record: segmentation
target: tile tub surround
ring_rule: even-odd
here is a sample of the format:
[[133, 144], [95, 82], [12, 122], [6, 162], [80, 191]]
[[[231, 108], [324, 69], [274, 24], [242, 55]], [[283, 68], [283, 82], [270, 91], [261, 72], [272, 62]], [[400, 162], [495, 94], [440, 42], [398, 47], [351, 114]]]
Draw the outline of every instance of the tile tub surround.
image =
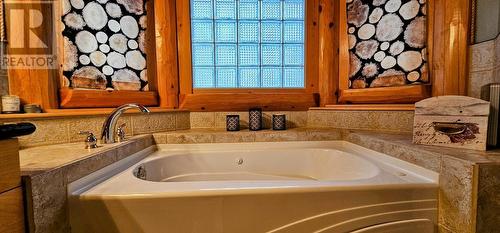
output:
[[307, 127], [348, 129], [367, 130], [377, 130], [399, 132], [412, 132], [413, 126], [414, 111], [370, 111], [358, 110], [354, 111], [344, 110], [312, 110], [308, 111]]
[[[272, 129], [272, 114], [286, 114], [288, 129], [308, 127], [319, 128], [357, 129], [368, 130], [379, 130], [399, 132], [411, 132], [413, 123], [413, 111], [371, 111], [317, 110], [306, 111], [269, 111], [263, 113], [263, 121], [264, 129]], [[224, 129], [226, 125], [226, 115], [240, 115], [241, 131], [248, 130], [248, 112], [192, 112], [175, 110], [171, 112], [154, 112], [147, 115], [143, 115], [136, 113], [126, 113], [120, 119], [119, 123], [126, 123], [125, 130], [128, 136], [168, 131], [192, 129]], [[94, 116], [54, 117], [18, 119], [0, 118], [0, 123], [32, 122], [38, 127], [34, 134], [18, 138], [21, 148], [76, 142], [82, 142], [86, 136], [77, 134], [82, 130], [91, 130], [99, 139], [102, 125], [107, 115], [96, 115]]]
[[493, 232], [498, 231], [498, 225], [500, 222], [500, 212], [499, 214], [500, 206], [500, 165], [479, 165], [478, 184], [478, 199], [477, 204], [478, 208], [476, 232]]
[[500, 82], [500, 34], [496, 39], [476, 44], [471, 46], [471, 62], [470, 67], [469, 82], [468, 95], [476, 98], [480, 98], [481, 87], [489, 83]]
[[64, 232], [70, 232], [69, 220], [67, 215], [68, 211], [67, 200], [67, 185], [72, 182], [104, 167], [131, 155], [139, 151], [154, 145], [153, 137], [149, 135], [136, 136], [125, 142], [106, 146], [90, 151], [82, 148], [80, 143], [73, 143], [47, 146], [25, 149], [20, 151], [21, 167], [23, 178], [23, 182], [26, 192], [28, 222], [30, 232], [45, 232], [49, 233]]
[[[488, 229], [494, 221], [496, 216], [500, 216], [499, 209], [489, 201], [496, 200], [500, 182], [494, 172], [500, 170], [500, 150], [485, 152], [417, 145], [411, 144], [411, 135], [407, 133], [402, 133], [322, 128], [299, 128], [282, 131], [265, 130], [256, 132], [252, 131], [227, 132], [223, 129], [215, 129], [197, 129], [156, 133], [152, 136], [137, 136], [141, 140], [125, 142], [122, 147], [103, 148], [91, 154], [72, 144], [56, 145], [25, 149], [21, 151], [21, 164], [25, 183], [29, 188], [29, 206], [33, 213], [30, 220], [37, 232], [65, 232], [69, 227], [66, 212], [66, 187], [68, 183], [144, 148], [155, 143], [159, 144], [166, 143], [176, 144], [183, 143], [220, 143], [243, 142], [282, 141], [297, 141], [346, 140], [432, 170], [440, 173], [440, 213], [439, 220], [441, 232], [482, 232], [475, 231], [476, 221], [478, 229]], [[475, 209], [476, 203], [476, 192], [479, 197], [477, 204], [479, 208], [477, 214]], [[486, 216], [480, 220], [476, 220], [476, 216]], [[482, 174], [478, 182], [478, 174]]]
[[[84, 130], [92, 131], [99, 140], [102, 126], [107, 116], [102, 114], [101, 116], [88, 116], [66, 117], [19, 119], [0, 119], [0, 124], [5, 123], [30, 122], [36, 125], [37, 129], [34, 134], [26, 136], [19, 137], [20, 148], [24, 148], [56, 144], [76, 142], [83, 142], [86, 135], [79, 135], [78, 132]], [[189, 116], [189, 112], [185, 111], [173, 111], [169, 112], [150, 113], [146, 115], [135, 113], [126, 113], [119, 118], [118, 125], [126, 122], [125, 131], [128, 136], [167, 131], [189, 129], [190, 127]]]
[[[306, 111], [263, 111], [263, 119], [264, 129], [268, 129], [272, 128], [272, 114], [285, 114], [287, 119], [287, 128], [294, 128], [309, 127], [316, 128], [360, 129], [363, 130], [378, 130], [400, 132], [411, 132], [413, 128], [413, 123], [414, 111], [371, 111], [357, 110], [353, 111], [345, 110], [330, 110], [317, 109]], [[240, 115], [241, 130], [248, 129], [248, 112], [191, 112], [190, 117], [191, 129], [208, 129], [212, 128], [219, 129], [225, 128], [225, 119], [226, 115]]]
[[491, 232], [480, 230], [485, 229], [497, 228], [495, 218], [500, 215], [500, 208], [495, 208], [498, 204], [498, 194], [500, 190], [500, 181], [497, 176], [493, 175], [492, 171], [500, 171], [500, 149], [485, 152], [481, 151], [468, 150], [429, 146], [411, 144], [411, 134], [384, 134], [373, 132], [351, 132], [346, 134], [345, 140], [352, 142], [367, 148], [375, 150], [438, 172], [440, 176], [439, 211], [439, 232], [465, 233], [476, 232]]
[[[190, 117], [191, 129], [221, 128], [225, 128], [226, 126], [225, 120], [227, 115], [240, 115], [240, 123], [241, 129], [248, 129], [248, 123], [249, 115], [248, 111], [246, 112], [191, 112]], [[308, 122], [307, 121], [308, 111], [263, 111], [263, 128], [268, 129], [272, 128], [272, 114], [285, 114], [287, 117], [287, 127], [292, 128], [306, 127]]]

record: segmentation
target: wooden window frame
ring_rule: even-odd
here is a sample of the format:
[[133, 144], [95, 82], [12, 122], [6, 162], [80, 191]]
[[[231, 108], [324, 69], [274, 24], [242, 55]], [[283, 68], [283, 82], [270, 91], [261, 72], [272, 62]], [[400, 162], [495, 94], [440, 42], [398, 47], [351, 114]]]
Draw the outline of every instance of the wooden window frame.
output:
[[[66, 87], [63, 81], [63, 70], [58, 68], [59, 90], [59, 107], [63, 109], [82, 108], [99, 108], [116, 107], [128, 103], [136, 103], [148, 106], [159, 106], [158, 89], [159, 88], [155, 73], [156, 67], [156, 46], [147, 46], [146, 50], [147, 54], [148, 83], [149, 91], [132, 91], [114, 90], [110, 91], [106, 90], [93, 90], [75, 89]], [[155, 21], [150, 19], [147, 23], [146, 38], [146, 44], [150, 45], [155, 43], [155, 31], [151, 29], [155, 28]], [[57, 41], [58, 45], [63, 45], [64, 41], [62, 34], [62, 24], [59, 20], [54, 23], [56, 33], [55, 37]], [[155, 1], [147, 1], [148, 15], [154, 16], [155, 12]], [[62, 8], [61, 4], [55, 7], [56, 16], [61, 14]], [[64, 62], [64, 56], [59, 56], [58, 62], [60, 68]], [[63, 46], [58, 46], [58, 54], [64, 54]]]
[[349, 55], [348, 49], [347, 28], [341, 27], [347, 27], [346, 0], [338, 0], [340, 19], [339, 24], [341, 34], [339, 48], [339, 102], [350, 104], [365, 104], [370, 103], [387, 104], [414, 103], [418, 101], [433, 96], [446, 95], [466, 95], [469, 61], [470, 27], [472, 19], [471, 4], [471, 0], [433, 0], [427, 1], [427, 19], [428, 45], [427, 49], [428, 57], [429, 84], [419, 85], [411, 85], [399, 87], [391, 87], [356, 89], [349, 89], [348, 85]]
[[190, 1], [186, 0], [177, 0], [176, 3], [178, 42], [179, 80], [179, 103], [181, 109], [188, 109], [192, 111], [240, 111], [247, 110], [252, 107], [260, 107], [266, 110], [305, 110], [318, 105], [318, 71], [317, 67], [318, 61], [318, 52], [317, 43], [307, 43], [314, 42], [318, 36], [318, 30], [317, 21], [318, 15], [316, 9], [314, 9], [318, 0], [306, 1], [305, 27], [306, 32], [305, 47], [305, 88], [285, 89], [276, 88], [268, 89], [240, 88], [222, 89], [211, 88], [209, 89], [194, 89], [192, 85], [191, 34]]
[[[65, 89], [60, 81], [61, 70], [39, 69], [8, 69], [10, 93], [21, 97], [22, 103], [38, 103], [46, 112], [67, 111], [58, 108], [90, 108], [115, 107], [123, 103], [136, 102], [165, 109], [186, 109], [194, 111], [233, 111], [246, 110], [250, 107], [259, 106], [266, 110], [306, 110], [313, 106], [327, 107], [336, 105], [338, 98], [340, 103], [373, 103], [377, 104], [412, 103], [428, 96], [449, 95], [467, 95], [469, 44], [473, 30], [470, 30], [473, 0], [428, 0], [428, 57], [430, 85], [425, 85], [383, 88], [369, 88], [358, 90], [347, 89], [349, 59], [348, 54], [346, 0], [333, 1], [329, 0], [306, 0], [306, 64], [305, 69], [306, 89], [261, 89], [193, 90], [191, 76], [190, 12], [188, 0], [175, 0], [171, 1], [149, 1], [148, 16], [154, 20], [148, 20], [147, 42], [148, 46], [148, 73], [150, 92], [102, 91]], [[55, 32], [59, 45], [63, 44], [58, 23], [48, 23], [37, 29], [39, 35], [51, 37]], [[53, 19], [54, 12], [36, 3], [32, 3], [31, 8], [40, 9], [44, 15], [44, 19]], [[62, 54], [61, 45], [57, 51]], [[109, 102], [103, 104], [103, 97]]]

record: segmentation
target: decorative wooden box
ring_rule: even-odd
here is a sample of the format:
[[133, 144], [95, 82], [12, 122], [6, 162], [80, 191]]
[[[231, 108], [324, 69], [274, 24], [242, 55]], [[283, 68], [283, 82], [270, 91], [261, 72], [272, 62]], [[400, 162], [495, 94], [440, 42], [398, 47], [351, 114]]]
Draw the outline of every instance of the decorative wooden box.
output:
[[434, 97], [423, 100], [415, 104], [415, 113], [413, 131], [413, 140], [414, 144], [434, 145], [449, 147], [479, 150], [486, 150], [487, 135], [488, 127], [488, 119], [490, 108], [489, 102], [482, 100], [464, 96], [441, 96], [439, 97]]

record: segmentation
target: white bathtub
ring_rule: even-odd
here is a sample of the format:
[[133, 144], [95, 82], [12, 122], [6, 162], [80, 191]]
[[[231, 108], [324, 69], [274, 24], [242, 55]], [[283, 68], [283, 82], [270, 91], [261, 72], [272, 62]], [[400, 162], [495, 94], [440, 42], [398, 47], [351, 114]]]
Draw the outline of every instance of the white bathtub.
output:
[[438, 175], [431, 171], [350, 143], [339, 141], [324, 142], [298, 142], [219, 144], [161, 145], [153, 154], [151, 148], [70, 184], [70, 216], [73, 232], [225, 232], [229, 233], [288, 232], [434, 232], [436, 228]]

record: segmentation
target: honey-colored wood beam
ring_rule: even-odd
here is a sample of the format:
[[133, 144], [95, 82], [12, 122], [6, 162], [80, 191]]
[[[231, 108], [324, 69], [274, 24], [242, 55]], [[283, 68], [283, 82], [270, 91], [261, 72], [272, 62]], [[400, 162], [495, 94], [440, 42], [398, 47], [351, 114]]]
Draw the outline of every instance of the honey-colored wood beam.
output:
[[[35, 35], [48, 46], [53, 47], [54, 53], [58, 51], [53, 46], [54, 39], [53, 14], [53, 10], [51, 4], [44, 4], [41, 2], [31, 2], [27, 3], [21, 0], [14, 0], [5, 5], [8, 39], [11, 45], [14, 41], [23, 43], [25, 47], [21, 48], [13, 48], [9, 45], [7, 49], [9, 55], [23, 54], [28, 55], [32, 54], [36, 49], [30, 48], [28, 42], [31, 36]], [[35, 103], [41, 105], [43, 109], [58, 108], [57, 91], [58, 82], [57, 77], [58, 70], [47, 66], [34, 68], [18, 68], [12, 67], [8, 70], [9, 86], [9, 93], [20, 97], [22, 104]], [[42, 14], [44, 20], [40, 27], [28, 29], [30, 17], [35, 17], [29, 13], [30, 11], [37, 10]], [[13, 13], [13, 5], [18, 9], [22, 9], [24, 14]], [[15, 26], [21, 22], [23, 22], [24, 27]]]
[[428, 15], [430, 23], [429, 28], [429, 35], [432, 39], [432, 47], [429, 56], [432, 56], [431, 64], [431, 80], [433, 87], [432, 92], [433, 96], [446, 95], [467, 95], [467, 86], [469, 63], [469, 51], [471, 14], [471, 4], [470, 0], [436, 0], [434, 1], [428, 1], [430, 11]]
[[60, 89], [61, 103], [61, 108], [96, 108], [115, 107], [129, 103], [136, 103], [148, 106], [158, 106], [158, 97], [156, 91], [117, 91], [95, 90], [81, 90], [75, 89], [63, 88]]
[[154, 19], [155, 29], [156, 57], [156, 89], [158, 93], [160, 101], [160, 107], [178, 108], [179, 104], [178, 95], [179, 97], [179, 76], [177, 50], [177, 33], [176, 26], [177, 22], [176, 9], [176, 1], [154, 1]]
[[336, 97], [335, 93], [337, 88], [337, 82], [334, 77], [338, 77], [338, 67], [335, 66], [336, 62], [335, 58], [338, 50], [338, 41], [334, 41], [338, 36], [334, 37], [335, 29], [339, 25], [335, 25], [334, 1], [328, 0], [319, 0], [319, 58], [319, 70], [318, 75], [320, 99], [320, 106], [336, 103]]
[[342, 103], [353, 104], [366, 104], [370, 103], [389, 104], [397, 104], [414, 103], [421, 100], [426, 98], [431, 97], [431, 85], [406, 85], [408, 86], [393, 87], [373, 88], [357, 89], [353, 89], [341, 90], [340, 95], [339, 101]]
[[182, 109], [187, 109], [191, 111], [246, 111], [250, 108], [255, 107], [260, 107], [264, 110], [268, 111], [279, 110], [304, 111], [313, 106], [317, 106], [317, 94], [308, 93], [300, 94], [278, 93], [280, 94], [258, 94], [236, 93], [208, 93], [204, 94], [187, 94], [181, 106]]

